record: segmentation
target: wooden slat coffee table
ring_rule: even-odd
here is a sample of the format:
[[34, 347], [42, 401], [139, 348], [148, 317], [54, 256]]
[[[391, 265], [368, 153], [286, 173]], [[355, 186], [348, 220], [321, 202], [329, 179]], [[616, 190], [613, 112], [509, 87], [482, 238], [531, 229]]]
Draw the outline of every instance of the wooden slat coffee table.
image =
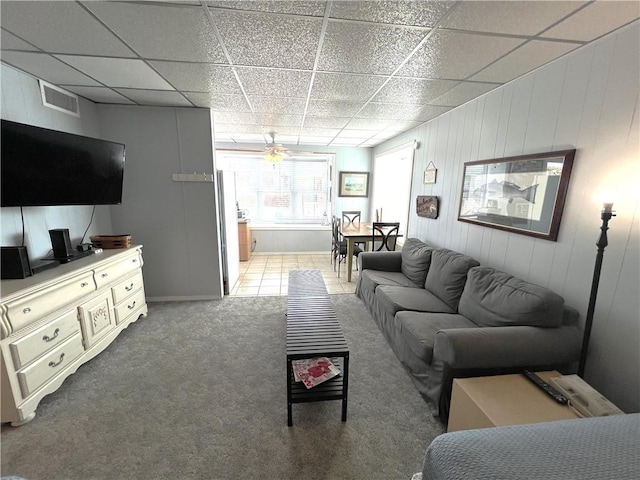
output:
[[[298, 403], [334, 400], [342, 400], [342, 422], [347, 420], [347, 404], [349, 361], [349, 349], [319, 270], [292, 270], [289, 274], [287, 309], [286, 355], [287, 359], [287, 402], [288, 426], [292, 426], [292, 404]], [[292, 367], [292, 360], [307, 359], [317, 357], [328, 357], [341, 371], [340, 375], [310, 389], [306, 388], [302, 382], [295, 382]]]

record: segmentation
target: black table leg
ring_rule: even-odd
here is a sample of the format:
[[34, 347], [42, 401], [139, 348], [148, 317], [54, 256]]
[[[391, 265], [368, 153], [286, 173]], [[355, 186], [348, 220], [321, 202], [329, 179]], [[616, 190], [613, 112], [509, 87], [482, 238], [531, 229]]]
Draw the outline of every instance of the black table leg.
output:
[[287, 420], [288, 427], [292, 426], [292, 366], [292, 360], [287, 357]]
[[342, 421], [346, 423], [347, 417], [348, 388], [349, 363], [349, 354], [347, 353], [344, 357], [343, 388], [342, 411]]

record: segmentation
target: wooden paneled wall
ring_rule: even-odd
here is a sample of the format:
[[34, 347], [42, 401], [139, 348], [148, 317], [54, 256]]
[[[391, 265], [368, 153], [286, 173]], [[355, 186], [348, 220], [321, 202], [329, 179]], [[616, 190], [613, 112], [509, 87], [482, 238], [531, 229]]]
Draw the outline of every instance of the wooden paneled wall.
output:
[[[416, 153], [409, 234], [433, 244], [466, 253], [481, 262], [551, 289], [564, 296], [566, 303], [578, 309], [584, 322], [591, 288], [603, 195], [614, 198], [617, 215], [610, 223], [609, 244], [605, 252], [586, 377], [599, 390], [627, 412], [640, 411], [640, 281], [640, 236], [639, 232], [640, 198], [640, 123], [639, 119], [640, 53], [640, 22], [636, 22], [564, 56], [535, 71], [376, 147], [376, 154], [415, 139], [421, 143]], [[463, 163], [471, 161], [566, 149], [577, 148], [576, 157], [558, 240], [553, 242], [459, 222], [457, 216], [462, 183]], [[416, 195], [438, 195], [441, 202], [441, 216], [435, 220], [418, 217], [415, 213]], [[423, 171], [431, 160], [438, 169], [437, 184], [422, 184]]]

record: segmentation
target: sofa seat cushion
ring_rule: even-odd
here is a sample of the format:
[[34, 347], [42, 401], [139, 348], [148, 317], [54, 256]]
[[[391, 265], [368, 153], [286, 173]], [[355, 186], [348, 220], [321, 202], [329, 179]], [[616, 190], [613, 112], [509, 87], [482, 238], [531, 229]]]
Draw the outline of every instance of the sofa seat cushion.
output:
[[415, 238], [408, 238], [405, 242], [402, 249], [401, 254], [402, 261], [401, 266], [401, 272], [410, 280], [417, 285], [422, 287], [425, 282], [431, 259], [431, 252], [434, 248]]
[[373, 270], [365, 270], [361, 272], [359, 281], [362, 282], [362, 287], [371, 290], [375, 290], [380, 285], [385, 285], [406, 287], [423, 289], [422, 288], [414, 284], [400, 272], [393, 272]]
[[446, 249], [433, 249], [431, 257], [431, 264], [425, 282], [425, 288], [434, 294], [449, 306], [452, 311], [457, 312], [459, 300], [465, 285], [467, 273], [469, 269], [479, 265], [479, 262], [470, 257], [454, 251]]
[[483, 326], [518, 326], [559, 327], [563, 320], [564, 299], [559, 295], [545, 288], [519, 279], [508, 274], [489, 267], [481, 266], [469, 270], [465, 287], [460, 300], [459, 312], [477, 324]]
[[396, 326], [400, 331], [400, 335], [413, 354], [417, 356], [428, 364], [431, 364], [436, 333], [441, 330], [445, 329], [462, 328], [479, 328], [475, 324], [463, 316], [456, 314], [424, 313], [401, 311], [396, 314], [395, 319]]
[[410, 288], [385, 285], [380, 285], [376, 291], [376, 298], [385, 311], [392, 315], [396, 315], [396, 312], [404, 310], [422, 312], [457, 313], [432, 293], [422, 288]]

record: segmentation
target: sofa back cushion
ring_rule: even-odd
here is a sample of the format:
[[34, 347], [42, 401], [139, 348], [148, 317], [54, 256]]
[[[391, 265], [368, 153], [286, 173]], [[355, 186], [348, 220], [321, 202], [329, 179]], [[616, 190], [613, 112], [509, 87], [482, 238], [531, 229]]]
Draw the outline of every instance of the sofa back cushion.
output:
[[433, 248], [416, 238], [408, 238], [404, 243], [401, 254], [402, 261], [401, 266], [401, 271], [410, 281], [419, 286], [423, 286], [428, 272], [431, 260], [431, 252]]
[[428, 271], [425, 283], [425, 288], [434, 294], [452, 308], [456, 312], [458, 309], [458, 304], [466, 281], [467, 273], [471, 267], [479, 266], [479, 262], [472, 258], [457, 252], [446, 249], [433, 249], [431, 256], [431, 264]]
[[472, 268], [468, 273], [467, 279], [459, 305], [459, 313], [465, 316], [480, 326], [522, 326], [557, 327], [562, 324], [564, 299], [555, 293], [543, 287], [523, 281], [506, 273], [484, 266]]

